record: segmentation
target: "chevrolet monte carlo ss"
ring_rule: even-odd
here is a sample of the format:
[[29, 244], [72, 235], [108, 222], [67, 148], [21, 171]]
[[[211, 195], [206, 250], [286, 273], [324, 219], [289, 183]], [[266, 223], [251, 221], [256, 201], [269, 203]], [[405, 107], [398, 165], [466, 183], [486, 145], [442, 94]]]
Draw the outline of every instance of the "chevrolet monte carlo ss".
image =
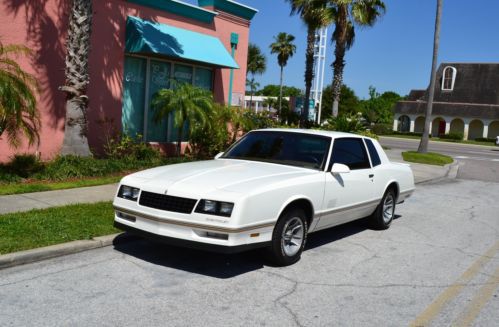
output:
[[157, 238], [172, 244], [229, 252], [234, 252], [256, 247], [267, 247], [274, 262], [279, 265], [288, 265], [298, 261], [305, 245], [307, 234], [368, 216], [373, 226], [378, 229], [388, 229], [394, 217], [395, 206], [409, 197], [414, 190], [414, 178], [409, 165], [390, 162], [379, 143], [373, 139], [353, 134], [323, 131], [283, 129], [265, 129], [250, 132], [213, 160], [177, 164], [149, 169], [126, 176], [121, 180], [114, 202], [116, 227], [150, 238]]

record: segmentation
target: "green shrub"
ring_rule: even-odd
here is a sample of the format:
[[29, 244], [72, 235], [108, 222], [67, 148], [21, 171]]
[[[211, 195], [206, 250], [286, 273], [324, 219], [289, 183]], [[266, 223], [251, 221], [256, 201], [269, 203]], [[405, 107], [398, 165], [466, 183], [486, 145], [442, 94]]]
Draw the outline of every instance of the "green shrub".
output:
[[227, 107], [217, 104], [215, 104], [210, 115], [208, 124], [202, 128], [194, 128], [190, 136], [190, 146], [193, 156], [197, 158], [207, 158], [212, 157], [219, 152], [224, 151], [229, 144], [231, 140], [228, 129], [227, 122], [231, 121], [231, 109]]
[[379, 135], [389, 135], [394, 133], [393, 128], [392, 130], [392, 125], [388, 124], [378, 124], [380, 123], [372, 125], [369, 128], [372, 133]]
[[30, 154], [16, 154], [12, 159], [7, 166], [7, 170], [12, 174], [19, 176], [23, 178], [26, 178], [35, 173], [39, 171], [43, 170], [43, 163], [41, 163], [37, 156]]
[[105, 158], [115, 159], [136, 160], [158, 160], [161, 156], [161, 152], [142, 141], [142, 136], [138, 134], [134, 137], [130, 136], [125, 132], [107, 138], [104, 145]]
[[358, 115], [340, 115], [336, 117], [329, 118], [323, 126], [322, 124], [322, 129], [342, 132], [358, 133], [357, 132], [365, 131], [366, 129]]
[[444, 139], [456, 141], [460, 141], [463, 140], [463, 133], [450, 133], [448, 134], [443, 134], [439, 135], [439, 138]]
[[[392, 135], [402, 135], [415, 136], [422, 137], [422, 134], [424, 133], [414, 132], [407, 132], [393, 131]], [[430, 139], [432, 137], [431, 134], [429, 135]]]
[[372, 138], [378, 140], [379, 140], [379, 139], [378, 135], [374, 133], [371, 131], [366, 130], [366, 131], [357, 132], [357, 134]]
[[491, 138], [475, 138], [474, 141], [481, 142], [490, 142], [495, 143], [495, 139]]

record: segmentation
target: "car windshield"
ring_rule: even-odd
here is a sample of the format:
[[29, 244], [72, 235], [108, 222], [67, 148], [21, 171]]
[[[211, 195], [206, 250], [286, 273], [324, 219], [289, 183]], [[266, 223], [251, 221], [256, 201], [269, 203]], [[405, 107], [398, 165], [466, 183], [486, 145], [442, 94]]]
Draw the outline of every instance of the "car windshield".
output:
[[326, 160], [331, 140], [329, 137], [291, 132], [265, 131], [256, 131], [249, 133], [228, 149], [228, 150], [221, 158], [249, 160], [268, 162], [314, 169], [322, 170]]

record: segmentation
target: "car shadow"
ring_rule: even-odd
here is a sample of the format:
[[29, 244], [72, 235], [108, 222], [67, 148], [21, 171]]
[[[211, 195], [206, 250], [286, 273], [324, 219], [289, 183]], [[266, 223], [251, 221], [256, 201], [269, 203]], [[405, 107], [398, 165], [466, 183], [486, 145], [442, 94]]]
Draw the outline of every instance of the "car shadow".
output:
[[174, 246], [143, 238], [125, 232], [117, 237], [114, 242], [114, 249], [122, 253], [153, 264], [180, 270], [192, 273], [223, 279], [231, 278], [246, 273], [263, 268], [265, 262], [262, 258], [262, 252], [259, 250], [253, 250], [236, 254], [223, 254], [194, 249], [180, 247]]
[[[173, 246], [142, 238], [126, 232], [116, 238], [113, 245], [116, 250], [122, 253], [136, 258], [152, 264], [221, 279], [225, 279], [232, 278], [253, 271], [258, 270], [266, 266], [274, 267], [266, 257], [265, 249], [259, 249], [233, 254], [223, 254], [187, 248]], [[309, 234], [305, 249], [305, 253], [307, 251], [353, 235], [364, 231], [370, 228], [366, 218], [355, 221], [314, 233]], [[396, 215], [395, 219], [401, 218], [401, 215]]]

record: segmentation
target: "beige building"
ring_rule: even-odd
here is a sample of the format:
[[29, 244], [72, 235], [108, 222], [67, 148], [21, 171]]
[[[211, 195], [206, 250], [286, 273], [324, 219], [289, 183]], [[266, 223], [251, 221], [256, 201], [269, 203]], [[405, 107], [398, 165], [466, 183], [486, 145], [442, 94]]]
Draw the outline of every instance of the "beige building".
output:
[[[499, 63], [442, 63], [437, 72], [437, 77], [431, 121], [431, 135], [436, 137], [443, 134], [456, 133], [462, 133], [465, 140], [472, 140], [478, 138], [494, 138], [499, 135]], [[393, 130], [404, 132], [411, 132], [422, 133], [424, 126], [424, 116], [427, 104], [428, 90], [412, 90], [406, 100], [400, 101], [396, 104], [393, 125]]]

